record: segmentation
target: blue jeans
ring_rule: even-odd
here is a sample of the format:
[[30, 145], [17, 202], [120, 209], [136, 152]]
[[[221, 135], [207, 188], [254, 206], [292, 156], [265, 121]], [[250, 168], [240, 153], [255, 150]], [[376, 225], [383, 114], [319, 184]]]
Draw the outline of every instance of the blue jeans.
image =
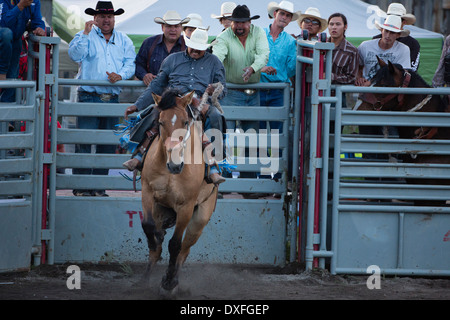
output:
[[[228, 89], [227, 94], [220, 102], [221, 105], [226, 106], [240, 106], [244, 107], [249, 106], [260, 106], [260, 94], [258, 89], [253, 95], [249, 95], [242, 91], [234, 89]], [[243, 122], [239, 121], [226, 121], [227, 130], [232, 129], [233, 131], [237, 128], [243, 128], [244, 132], [250, 129], [255, 129], [258, 133], [259, 127], [259, 121], [247, 121]], [[240, 177], [245, 178], [256, 178], [256, 172], [242, 172]], [[249, 155], [249, 151], [247, 147], [245, 151], [245, 156], [248, 157]], [[239, 171], [239, 165], [238, 168]]]
[[[6, 74], [6, 78], [13, 79], [17, 79], [19, 72], [19, 63], [20, 55], [22, 47], [22, 43], [21, 39], [13, 39], [12, 31], [8, 28], [0, 28], [0, 74]], [[15, 101], [15, 88], [2, 90], [0, 102], [11, 102]]]
[[[228, 89], [226, 96], [219, 103], [224, 106], [244, 106], [242, 107], [251, 106], [260, 106], [260, 94], [258, 89], [253, 95], [249, 95], [242, 91], [234, 89]], [[235, 130], [237, 127], [241, 127], [245, 131], [251, 128], [258, 130], [259, 128], [259, 121], [248, 121], [236, 124], [237, 121], [226, 121], [227, 129], [231, 129]]]
[[[78, 123], [77, 127], [80, 129], [104, 129], [113, 130], [115, 129], [115, 125], [119, 123], [119, 117], [78, 117]], [[118, 96], [106, 102], [101, 100], [100, 97], [88, 94], [81, 91], [78, 94], [79, 102], [92, 103], [119, 103]], [[73, 168], [73, 174], [108, 175], [109, 169], [80, 168]], [[116, 145], [97, 145], [96, 152], [106, 154], [114, 154], [116, 149]], [[75, 147], [75, 153], [91, 153], [91, 144], [77, 144]]]
[[[261, 106], [276, 107], [283, 107], [284, 93], [282, 89], [270, 89], [266, 90], [261, 90], [260, 95]], [[270, 129], [278, 129], [280, 133], [282, 133], [283, 123], [278, 121], [270, 121]], [[261, 120], [260, 125], [260, 129], [267, 129], [266, 122]]]

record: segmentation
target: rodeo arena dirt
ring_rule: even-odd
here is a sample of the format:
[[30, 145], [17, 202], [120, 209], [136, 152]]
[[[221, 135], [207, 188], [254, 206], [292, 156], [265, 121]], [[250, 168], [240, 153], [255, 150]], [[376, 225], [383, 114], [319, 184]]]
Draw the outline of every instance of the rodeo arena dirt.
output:
[[[351, 276], [331, 275], [325, 270], [304, 271], [303, 267], [294, 263], [282, 268], [245, 266], [235, 265], [192, 264], [187, 263], [183, 268], [180, 278], [180, 285], [177, 300], [266, 300], [270, 305], [269, 300], [445, 300], [450, 300], [450, 279], [406, 277], [381, 277], [379, 288], [368, 289], [369, 276]], [[162, 265], [157, 266], [150, 278], [150, 285], [141, 279], [146, 265], [112, 264], [80, 264], [80, 288], [69, 289], [72, 275], [67, 265], [43, 265], [26, 272], [6, 274], [0, 274], [0, 299], [6, 300], [160, 300], [159, 285], [166, 268]]]

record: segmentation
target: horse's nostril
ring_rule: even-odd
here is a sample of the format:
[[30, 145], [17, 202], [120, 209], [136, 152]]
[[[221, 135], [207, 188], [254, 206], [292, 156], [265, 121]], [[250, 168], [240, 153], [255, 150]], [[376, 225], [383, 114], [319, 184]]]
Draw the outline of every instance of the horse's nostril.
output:
[[180, 163], [181, 164], [176, 164], [171, 161], [167, 163], [167, 167], [170, 173], [173, 174], [177, 174], [181, 173], [184, 166], [184, 162]]

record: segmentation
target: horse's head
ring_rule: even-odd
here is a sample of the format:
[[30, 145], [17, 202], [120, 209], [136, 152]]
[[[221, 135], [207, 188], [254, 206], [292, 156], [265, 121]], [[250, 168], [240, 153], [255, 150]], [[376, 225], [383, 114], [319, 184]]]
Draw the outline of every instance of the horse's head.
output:
[[[394, 64], [389, 61], [386, 63], [377, 56], [378, 63], [381, 67], [372, 79], [372, 83], [374, 87], [403, 87], [405, 88], [409, 86], [411, 78], [411, 74], [405, 70], [404, 70], [402, 66], [398, 64]], [[400, 110], [404, 103], [405, 95], [392, 93], [390, 94], [378, 94], [372, 94], [375, 98], [375, 102], [373, 103], [374, 109], [379, 110], [387, 111]]]
[[186, 107], [191, 103], [194, 93], [194, 91], [182, 96], [179, 91], [171, 89], [164, 92], [161, 97], [157, 95], [153, 94], [154, 100], [160, 110], [159, 123], [160, 138], [164, 145], [167, 158], [167, 167], [172, 174], [180, 174], [184, 165], [184, 152], [186, 145], [191, 133], [191, 126], [193, 121], [188, 112]]

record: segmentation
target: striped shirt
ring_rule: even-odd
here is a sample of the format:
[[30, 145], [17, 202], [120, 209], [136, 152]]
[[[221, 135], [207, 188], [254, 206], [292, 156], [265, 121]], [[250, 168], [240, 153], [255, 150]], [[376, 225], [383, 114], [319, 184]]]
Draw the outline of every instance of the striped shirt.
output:
[[445, 65], [444, 61], [446, 56], [450, 54], [450, 34], [445, 40], [443, 48], [442, 53], [437, 69], [433, 78], [432, 83], [433, 87], [441, 87], [445, 85], [445, 75], [444, 77], [445, 72], [450, 72], [450, 71], [445, 70]]
[[359, 60], [358, 55], [358, 49], [354, 46], [348, 41], [344, 38], [337, 47], [334, 48], [332, 54], [333, 58], [332, 71], [332, 84], [354, 84], [357, 75], [358, 69]]

